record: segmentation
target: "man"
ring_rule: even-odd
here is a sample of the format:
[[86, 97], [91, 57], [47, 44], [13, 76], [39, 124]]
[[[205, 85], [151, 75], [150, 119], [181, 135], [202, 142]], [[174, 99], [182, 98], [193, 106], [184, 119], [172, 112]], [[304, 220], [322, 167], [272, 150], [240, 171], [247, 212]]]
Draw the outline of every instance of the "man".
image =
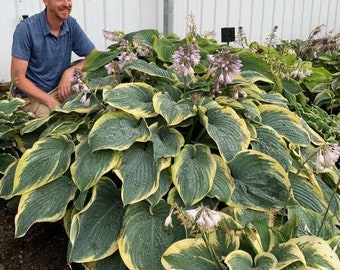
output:
[[[84, 66], [87, 56], [96, 48], [89, 39], [74, 18], [70, 16], [72, 8], [72, 0], [43, 0], [46, 9], [40, 13], [21, 21], [16, 28], [13, 36], [11, 70], [11, 77], [15, 87], [14, 94], [25, 99], [26, 103], [24, 109], [26, 111], [30, 111], [37, 117], [45, 117], [54, 109], [66, 98], [71, 94], [71, 83], [70, 78], [73, 74], [75, 68], [82, 70]], [[72, 50], [80, 57], [86, 57], [70, 68]]]

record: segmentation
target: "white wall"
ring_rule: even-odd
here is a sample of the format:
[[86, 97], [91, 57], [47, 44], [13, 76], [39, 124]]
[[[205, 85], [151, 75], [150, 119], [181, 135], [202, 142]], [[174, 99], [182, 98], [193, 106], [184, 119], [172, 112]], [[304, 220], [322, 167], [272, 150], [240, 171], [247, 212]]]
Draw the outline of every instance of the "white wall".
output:
[[287, 40], [298, 39], [306, 39], [311, 31], [319, 25], [324, 24], [325, 28], [323, 34], [331, 30], [340, 31], [340, 0], [171, 0], [173, 3], [173, 32], [183, 36], [187, 33], [187, 22], [186, 17], [190, 12], [194, 15], [198, 30], [202, 34], [207, 31], [215, 30], [217, 41], [221, 42], [221, 28], [226, 27], [235, 27], [236, 31], [239, 26], [242, 26], [247, 37], [251, 41], [256, 41], [263, 43], [275, 25], [278, 26], [277, 34], [279, 38]]
[[[242, 26], [248, 39], [263, 43], [274, 26], [278, 26], [278, 37], [286, 40], [295, 39], [305, 39], [314, 28], [322, 24], [326, 25], [324, 32], [328, 32], [332, 29], [339, 33], [340, 29], [340, 0], [73, 0], [73, 14], [99, 50], [105, 50], [109, 45], [102, 35], [102, 29], [120, 30], [126, 33], [142, 29], [151, 28], [156, 29], [161, 32], [165, 29], [182, 37], [187, 34], [187, 17], [189, 13], [193, 14], [197, 27], [198, 32], [202, 34], [207, 31], [215, 31], [217, 41], [221, 42], [221, 27], [237, 27]], [[12, 34], [22, 15], [32, 15], [44, 9], [43, 0], [0, 0], [1, 7], [0, 12], [0, 34], [1, 38], [0, 51], [0, 82], [8, 82], [10, 78], [9, 73], [11, 53]], [[163, 13], [165, 4], [170, 7], [168, 15]], [[164, 25], [163, 18], [167, 18], [168, 25]]]

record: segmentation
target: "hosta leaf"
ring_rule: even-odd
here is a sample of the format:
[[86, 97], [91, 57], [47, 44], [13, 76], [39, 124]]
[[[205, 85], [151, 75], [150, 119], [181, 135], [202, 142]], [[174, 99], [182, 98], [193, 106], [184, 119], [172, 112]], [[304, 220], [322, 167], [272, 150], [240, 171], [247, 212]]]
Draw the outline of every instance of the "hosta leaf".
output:
[[78, 213], [74, 215], [72, 220], [70, 234], [71, 249], [70, 250], [70, 260], [74, 262], [87, 262], [99, 260], [107, 257], [114, 253], [118, 249], [117, 240], [121, 229], [123, 216], [123, 206], [120, 197], [120, 191], [118, 190], [110, 179], [102, 179], [93, 189], [92, 196], [85, 208]]
[[281, 79], [271, 73], [269, 64], [265, 61], [258, 55], [248, 51], [242, 50], [241, 50], [239, 54], [238, 54], [241, 60], [243, 66], [242, 69], [242, 74], [246, 71], [250, 71], [254, 74], [255, 71], [256, 77], [261, 79], [262, 81], [266, 78], [273, 82], [272, 87], [279, 92], [281, 92], [282, 86], [282, 84]]
[[154, 29], [144, 29], [133, 32], [131, 32], [125, 35], [124, 38], [125, 39], [130, 41], [134, 41], [132, 40], [135, 39], [142, 41], [147, 44], [147, 45], [152, 46], [153, 40], [160, 35], [159, 31], [158, 31]]
[[8, 153], [0, 153], [0, 174], [4, 174], [4, 173], [7, 168], [12, 162], [16, 161], [16, 157], [15, 157], [12, 155]]
[[291, 164], [290, 155], [285, 142], [276, 131], [272, 128], [268, 126], [256, 126], [256, 133], [257, 137], [251, 141], [252, 148], [270, 156], [276, 159], [285, 170], [286, 172], [291, 168]]
[[266, 252], [271, 250], [276, 244], [276, 240], [275, 236], [273, 232], [269, 227], [266, 221], [254, 220], [252, 222], [247, 224], [244, 228], [245, 234], [245, 239], [247, 239], [251, 246], [253, 250], [257, 253]]
[[277, 260], [273, 254], [265, 252], [260, 253], [255, 256], [254, 263], [254, 268], [253, 266], [253, 262], [252, 258], [250, 254], [242, 250], [238, 250], [232, 252], [227, 255], [224, 261], [226, 263], [230, 270], [239, 270], [264, 269], [273, 270], [278, 268], [276, 268], [277, 262]]
[[177, 242], [171, 245], [164, 253], [161, 260], [162, 264], [166, 270], [178, 269], [193, 270], [216, 270], [220, 269], [218, 265], [211, 257], [203, 239], [201, 238], [193, 238], [189, 239], [185, 239]]
[[299, 228], [295, 236], [300, 236], [309, 234], [318, 235], [326, 239], [330, 238], [334, 235], [339, 234], [339, 231], [337, 227], [338, 222], [335, 217], [328, 214], [327, 218], [324, 221], [324, 213], [320, 214], [310, 209], [303, 207], [293, 200], [291, 200], [287, 206], [288, 218], [291, 219], [296, 216], [298, 217], [297, 221], [297, 225]]
[[228, 255], [225, 259], [224, 261], [228, 266], [229, 269], [233, 270], [237, 270], [241, 269], [248, 270], [252, 268], [252, 258], [250, 254], [242, 250], [238, 250], [230, 253]]
[[96, 184], [103, 175], [111, 170], [117, 165], [118, 161], [118, 157], [115, 151], [109, 149], [92, 152], [87, 140], [85, 139], [76, 147], [75, 152], [75, 160], [71, 166], [70, 169], [73, 181], [81, 191], [87, 190]]
[[88, 138], [91, 149], [94, 151], [102, 149], [123, 150], [128, 149], [133, 143], [138, 142], [144, 142], [148, 140], [151, 134], [147, 127], [146, 122], [142, 119], [138, 120], [130, 114], [119, 111], [114, 112], [110, 112], [106, 113], [97, 120], [89, 134], [89, 138]]
[[129, 61], [124, 64], [122, 68], [123, 72], [124, 71], [136, 70], [144, 74], [146, 74], [152, 77], [157, 77], [162, 79], [173, 80], [173, 78], [172, 73], [167, 70], [160, 68], [159, 66], [152, 62], [147, 62], [143, 60], [139, 59]]
[[129, 113], [136, 117], [138, 119], [144, 117], [144, 118], [153, 117], [157, 115], [154, 111], [153, 106], [152, 99], [155, 92], [152, 86], [145, 83], [122, 83], [112, 89], [103, 89], [103, 98], [106, 103], [115, 108], [117, 108]]
[[306, 265], [311, 268], [315, 269], [324, 270], [335, 270], [340, 269], [340, 261], [338, 257], [335, 252], [334, 252], [326, 241], [319, 237], [307, 235], [298, 238], [294, 238], [287, 241], [287, 244], [293, 244], [297, 245], [305, 257]]
[[336, 253], [339, 258], [340, 256], [340, 236], [338, 235], [337, 235], [333, 237], [327, 241], [327, 242], [335, 253]]
[[161, 171], [159, 181], [159, 186], [156, 192], [149, 197], [148, 196], [147, 200], [151, 205], [152, 207], [158, 204], [158, 203], [162, 198], [168, 192], [170, 188], [172, 183], [171, 176], [169, 172], [170, 171], [166, 169]]
[[290, 188], [287, 174], [279, 163], [273, 158], [255, 150], [249, 150], [238, 153], [235, 157], [229, 164], [230, 169], [235, 181], [235, 188], [231, 200], [233, 204], [257, 210], [277, 210], [285, 207], [289, 197], [289, 188]]
[[113, 51], [101, 51], [97, 50], [90, 53], [92, 54], [89, 55], [85, 65], [84, 70], [86, 73], [97, 70], [100, 67], [108, 63], [118, 56], [119, 54], [119, 52]]
[[128, 206], [124, 218], [124, 226], [118, 243], [121, 256], [128, 269], [133, 270], [158, 270], [163, 269], [161, 262], [162, 253], [173, 243], [185, 237], [185, 232], [184, 228], [177, 219], [173, 219], [173, 227], [165, 227], [164, 222], [170, 211], [170, 207], [165, 201], [159, 201], [161, 202], [151, 209], [149, 205], [145, 202], [142, 202]]
[[273, 222], [275, 218], [274, 214], [272, 213], [261, 211], [257, 211], [252, 209], [239, 207], [235, 207], [233, 211], [235, 218], [235, 220], [244, 226], [255, 221], [259, 221], [265, 223], [270, 227], [274, 226]]
[[154, 145], [154, 158], [157, 159], [165, 157], [174, 157], [178, 153], [185, 142], [183, 135], [178, 131], [176, 129], [165, 126], [158, 127], [157, 122], [149, 127], [152, 133], [151, 140]]
[[110, 269], [119, 270], [128, 270], [121, 258], [121, 257], [118, 251], [117, 250], [114, 254], [108, 257], [101, 260], [100, 260], [82, 264], [84, 266], [86, 270], [106, 270]]
[[173, 98], [167, 93], [157, 92], [153, 98], [154, 108], [156, 112], [163, 116], [163, 117], [169, 125], [176, 125], [189, 118], [195, 115], [196, 111], [196, 108], [193, 103], [190, 99], [183, 99], [177, 102], [173, 100]]
[[219, 200], [226, 203], [230, 200], [233, 191], [235, 187], [234, 181], [230, 173], [230, 169], [228, 167], [226, 163], [221, 157], [217, 155], [213, 155], [217, 165], [217, 168], [215, 176], [213, 183], [213, 185], [208, 195], [208, 196], [215, 197]]
[[114, 171], [123, 182], [122, 191], [122, 200], [125, 205], [135, 203], [145, 199], [157, 191], [159, 184], [160, 171], [162, 170], [162, 160], [154, 160], [152, 144], [149, 144], [148, 147], [142, 144], [137, 143], [130, 147], [128, 150], [121, 152], [120, 165], [115, 168]]
[[216, 143], [218, 147], [219, 151], [221, 155], [225, 161], [230, 160], [240, 151], [247, 149], [250, 142], [250, 133], [248, 129], [244, 120], [240, 118], [236, 112], [229, 107], [221, 108], [216, 106], [212, 106], [206, 110], [200, 107], [200, 116], [203, 123], [208, 133]]
[[319, 188], [312, 185], [308, 180], [308, 179], [301, 178], [297, 176], [294, 174], [289, 174], [289, 179], [292, 186], [293, 193], [294, 197], [300, 205], [304, 207], [312, 210], [318, 213], [323, 213], [325, 212], [327, 203], [319, 191]]
[[286, 242], [284, 243], [279, 245], [271, 250], [271, 253], [276, 257], [278, 261], [277, 267], [276, 269], [278, 270], [283, 269], [287, 269], [284, 267], [286, 267], [293, 264], [297, 262], [301, 262], [302, 265], [306, 265], [305, 257], [297, 245], [293, 243]]
[[10, 100], [0, 100], [0, 116], [8, 116], [6, 117], [13, 115], [13, 113], [21, 107], [25, 105], [25, 101], [23, 99], [19, 98], [14, 98]]
[[83, 94], [79, 93], [71, 96], [63, 101], [63, 102], [60, 106], [55, 109], [56, 112], [69, 113], [74, 112], [82, 114], [87, 114], [91, 112], [99, 110], [101, 108], [101, 104], [97, 101], [101, 99], [101, 92], [100, 94], [96, 94], [96, 98], [93, 96], [91, 96], [95, 94], [88, 94], [87, 98], [90, 98], [90, 102], [89, 105], [85, 105], [81, 100], [83, 98]]
[[172, 57], [175, 51], [179, 49], [180, 44], [178, 43], [179, 39], [175, 40], [172, 40], [168, 38], [162, 38], [160, 39], [156, 38], [154, 42], [154, 50], [156, 51], [157, 55], [158, 58], [162, 61], [167, 62], [171, 62], [173, 61]]
[[13, 187], [14, 177], [17, 166], [18, 160], [17, 161], [10, 164], [7, 168], [4, 173], [4, 175], [0, 180], [0, 198], [8, 200], [9, 199], [13, 197]]
[[23, 237], [29, 229], [34, 223], [41, 222], [54, 222], [63, 218], [69, 201], [75, 196], [76, 188], [71, 180], [67, 176], [62, 176], [54, 181], [43, 186], [31, 192], [26, 193], [21, 196], [20, 201], [15, 219], [15, 227], [16, 225], [15, 237]]
[[40, 127], [42, 126], [50, 120], [53, 116], [51, 115], [48, 117], [40, 118], [36, 118], [29, 121], [25, 123], [23, 127], [22, 127], [20, 131], [22, 135], [23, 134], [29, 133], [36, 130]]
[[260, 105], [259, 108], [261, 112], [262, 123], [270, 126], [278, 132], [282, 136], [288, 139], [295, 144], [302, 145], [307, 145], [310, 143], [309, 136], [305, 129], [301, 125], [301, 121], [297, 115], [287, 109], [281, 107], [276, 105]]
[[40, 137], [43, 137], [55, 134], [56, 135], [67, 134], [71, 134], [77, 130], [79, 126], [83, 123], [82, 119], [76, 116], [77, 117], [73, 117], [71, 116], [67, 115], [65, 116], [61, 116], [56, 122], [49, 124], [47, 128], [40, 134]]
[[273, 80], [264, 75], [256, 71], [250, 70], [243, 70], [241, 74], [243, 79], [244, 79], [247, 81], [252, 83], [253, 84], [260, 81], [268, 83], [273, 84]]
[[71, 139], [63, 135], [60, 135], [41, 139], [35, 143], [31, 149], [29, 149], [23, 154], [18, 163], [13, 184], [14, 194], [19, 195], [31, 191], [52, 181], [64, 174], [69, 167], [71, 160], [71, 155], [74, 150], [74, 144]]
[[212, 187], [217, 168], [216, 162], [210, 152], [210, 149], [206, 145], [200, 144], [191, 145], [187, 144], [175, 158], [174, 162], [171, 168], [172, 180], [183, 201], [186, 206], [190, 206], [196, 203], [205, 197], [209, 192]]

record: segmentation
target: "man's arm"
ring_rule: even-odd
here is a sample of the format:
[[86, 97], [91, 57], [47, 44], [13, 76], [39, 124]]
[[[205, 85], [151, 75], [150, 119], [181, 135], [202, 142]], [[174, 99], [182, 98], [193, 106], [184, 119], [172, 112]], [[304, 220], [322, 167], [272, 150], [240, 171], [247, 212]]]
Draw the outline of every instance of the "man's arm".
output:
[[58, 85], [58, 96], [59, 96], [61, 100], [63, 100], [69, 96], [71, 95], [71, 83], [70, 79], [73, 74], [75, 69], [83, 70], [89, 54], [83, 59], [76, 64], [65, 70]]
[[54, 110], [59, 104], [60, 106], [60, 101], [59, 101], [46, 93], [40, 89], [32, 82], [26, 77], [26, 73], [28, 65], [28, 62], [16, 57], [12, 57], [11, 64], [11, 75], [12, 81], [17, 88], [18, 88], [27, 95], [37, 100], [46, 105], [49, 109]]

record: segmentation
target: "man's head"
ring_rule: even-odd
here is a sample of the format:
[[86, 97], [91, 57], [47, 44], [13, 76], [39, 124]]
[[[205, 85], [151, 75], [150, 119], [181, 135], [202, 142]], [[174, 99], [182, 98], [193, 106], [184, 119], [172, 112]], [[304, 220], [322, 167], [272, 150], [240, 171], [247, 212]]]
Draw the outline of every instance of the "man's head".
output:
[[54, 17], [54, 19], [61, 21], [66, 20], [69, 16], [72, 10], [72, 0], [43, 0], [44, 3], [46, 7], [47, 11], [50, 16]]

